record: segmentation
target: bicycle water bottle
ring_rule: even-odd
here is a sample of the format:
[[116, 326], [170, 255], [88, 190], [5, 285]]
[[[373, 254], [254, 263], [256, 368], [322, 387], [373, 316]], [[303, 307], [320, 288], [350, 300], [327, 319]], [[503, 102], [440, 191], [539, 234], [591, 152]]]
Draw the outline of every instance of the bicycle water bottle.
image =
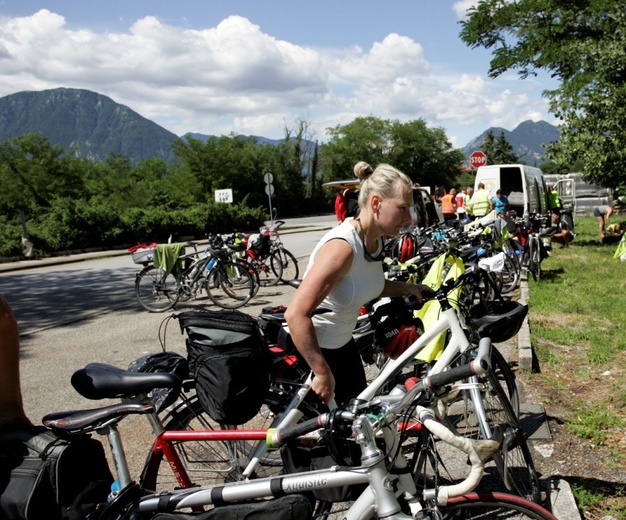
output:
[[211, 258], [207, 265], [206, 269], [208, 270], [212, 269], [216, 262], [216, 260], [213, 256], [213, 258]]
[[120, 492], [121, 489], [120, 484], [118, 480], [115, 480], [111, 485], [110, 492], [107, 498], [107, 502], [112, 502], [117, 496]]

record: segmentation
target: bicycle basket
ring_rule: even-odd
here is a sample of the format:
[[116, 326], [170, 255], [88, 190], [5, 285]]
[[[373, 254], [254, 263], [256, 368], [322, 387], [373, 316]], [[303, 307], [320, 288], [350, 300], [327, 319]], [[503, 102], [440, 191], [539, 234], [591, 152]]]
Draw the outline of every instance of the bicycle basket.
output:
[[470, 309], [470, 317], [474, 325], [476, 332], [480, 338], [485, 337], [491, 338], [492, 342], [503, 342], [509, 340], [517, 334], [521, 327], [528, 312], [528, 306], [514, 301], [497, 300], [476, 305]]

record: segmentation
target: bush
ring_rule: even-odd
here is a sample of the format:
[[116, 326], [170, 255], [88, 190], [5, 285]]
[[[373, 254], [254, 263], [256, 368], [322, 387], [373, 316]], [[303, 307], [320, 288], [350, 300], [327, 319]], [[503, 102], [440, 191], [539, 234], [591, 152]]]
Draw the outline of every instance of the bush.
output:
[[4, 215], [0, 215], [0, 258], [9, 257], [16, 257], [21, 255], [20, 241], [22, 236], [22, 228], [19, 221], [9, 221]]
[[[181, 241], [183, 237], [204, 238], [207, 233], [227, 233], [236, 230], [253, 230], [262, 225], [266, 217], [263, 208], [250, 208], [242, 204], [237, 205], [212, 203], [196, 205], [185, 209], [169, 210], [162, 208], [131, 208], [121, 214], [104, 204], [91, 204], [82, 200], [58, 199], [47, 213], [41, 215], [37, 221], [33, 219], [28, 222], [28, 229], [38, 255], [45, 256], [58, 251], [103, 248], [118, 248], [141, 242], [166, 242], [171, 235], [174, 241]], [[21, 224], [6, 221], [2, 222], [0, 257], [20, 256]]]
[[82, 200], [58, 199], [54, 203], [51, 209], [41, 217], [39, 222], [31, 226], [31, 237], [36, 247], [47, 253], [63, 250], [94, 248], [113, 245], [119, 242], [119, 238], [123, 231], [120, 218], [116, 211], [103, 204], [94, 205]]

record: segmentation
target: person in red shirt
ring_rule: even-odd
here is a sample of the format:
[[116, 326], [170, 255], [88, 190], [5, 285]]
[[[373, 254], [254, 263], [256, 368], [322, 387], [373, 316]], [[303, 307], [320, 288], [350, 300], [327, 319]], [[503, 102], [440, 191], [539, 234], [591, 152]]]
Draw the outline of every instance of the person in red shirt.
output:
[[0, 293], [0, 432], [18, 425], [32, 425], [25, 413], [23, 407], [19, 373], [19, 348], [20, 350], [18, 323], [10, 306], [4, 297]]

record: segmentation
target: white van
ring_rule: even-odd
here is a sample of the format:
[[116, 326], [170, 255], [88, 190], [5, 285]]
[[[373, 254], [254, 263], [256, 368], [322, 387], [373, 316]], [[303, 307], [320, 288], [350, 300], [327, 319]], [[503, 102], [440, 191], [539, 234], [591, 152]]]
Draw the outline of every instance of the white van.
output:
[[542, 172], [539, 168], [518, 164], [509, 165], [490, 165], [479, 167], [476, 174], [474, 190], [478, 190], [478, 184], [483, 183], [486, 189], [490, 192], [490, 196], [495, 196], [497, 190], [501, 189], [504, 195], [508, 197], [510, 209], [515, 211], [519, 217], [528, 216], [532, 214], [544, 214], [548, 212], [546, 183]]

